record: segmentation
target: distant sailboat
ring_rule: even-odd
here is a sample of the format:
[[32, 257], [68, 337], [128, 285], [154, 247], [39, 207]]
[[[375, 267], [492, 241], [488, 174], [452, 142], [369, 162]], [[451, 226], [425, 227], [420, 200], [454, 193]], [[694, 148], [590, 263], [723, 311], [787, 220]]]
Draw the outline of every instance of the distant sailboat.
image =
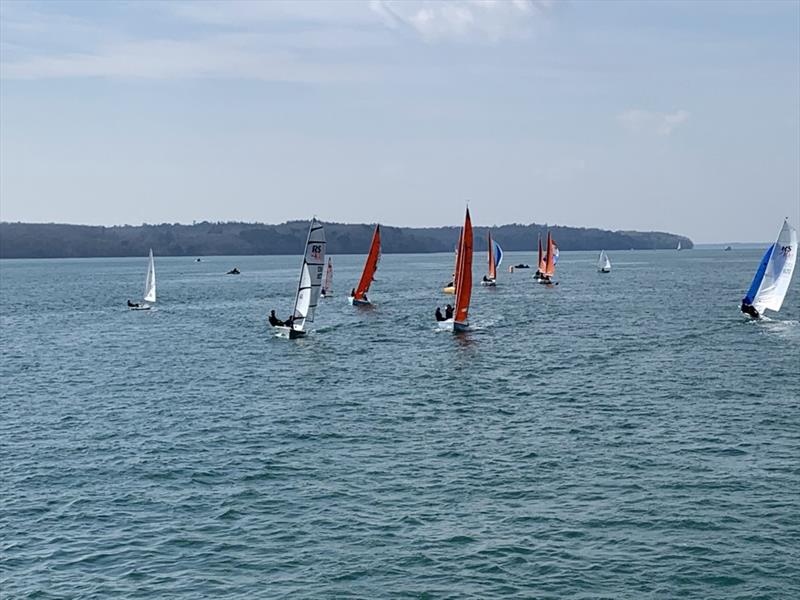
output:
[[321, 289], [320, 293], [321, 297], [326, 298], [333, 296], [333, 271], [332, 258], [329, 257], [328, 260], [324, 283]]
[[503, 254], [502, 249], [497, 242], [493, 240], [490, 233], [488, 233], [488, 276], [484, 276], [481, 282], [481, 286], [496, 287], [497, 269], [502, 262]]
[[682, 242], [678, 241], [676, 249], [677, 251], [681, 251], [682, 249], [681, 243]]
[[598, 260], [597, 269], [600, 272], [605, 273], [609, 273], [611, 270], [611, 263], [610, 259], [606, 253], [605, 250], [601, 250]]
[[797, 231], [789, 223], [785, 220], [775, 243], [768, 247], [760, 263], [750, 287], [742, 301], [741, 311], [757, 319], [763, 314], [764, 310], [779, 311], [789, 287], [796, 262], [797, 248]]
[[538, 235], [538, 247], [537, 266], [537, 270], [534, 276], [534, 280], [539, 280], [541, 279], [545, 269], [545, 262], [542, 244], [541, 235]]
[[129, 308], [133, 310], [149, 310], [156, 301], [156, 282], [154, 260], [152, 249], [150, 249], [149, 254], [148, 266], [146, 274], [142, 303], [132, 303], [128, 301]]
[[[542, 264], [542, 259], [540, 258], [540, 264], [538, 273], [539, 277], [535, 278], [539, 283], [546, 284], [552, 283], [552, 278], [555, 274], [555, 266], [558, 260], [559, 252], [550, 232], [548, 230], [546, 246], [547, 251]], [[540, 255], [541, 257], [541, 244], [540, 246]]]
[[354, 290], [354, 294], [347, 299], [352, 305], [359, 306], [365, 306], [371, 304], [367, 297], [367, 293], [373, 280], [380, 258], [380, 246], [381, 242], [380, 233], [380, 225], [376, 225], [371, 242], [370, 248], [358, 286]]
[[294, 308], [292, 315], [286, 323], [275, 327], [278, 336], [290, 339], [295, 339], [306, 335], [305, 327], [307, 323], [312, 322], [319, 297], [324, 268], [325, 250], [326, 244], [323, 226], [316, 219], [312, 219], [309, 229]]
[[[451, 280], [446, 286], [442, 288], [442, 292], [446, 294], [455, 294], [455, 281], [457, 268], [458, 268], [459, 253], [458, 242], [454, 251], [455, 261]], [[459, 233], [459, 242], [463, 233], [463, 229], [461, 229]]]
[[473, 235], [470, 214], [467, 207], [464, 226], [461, 231], [458, 247], [458, 258], [455, 275], [455, 310], [452, 318], [437, 323], [441, 329], [449, 329], [455, 332], [465, 331], [468, 327], [468, 314], [471, 295], [472, 281]]

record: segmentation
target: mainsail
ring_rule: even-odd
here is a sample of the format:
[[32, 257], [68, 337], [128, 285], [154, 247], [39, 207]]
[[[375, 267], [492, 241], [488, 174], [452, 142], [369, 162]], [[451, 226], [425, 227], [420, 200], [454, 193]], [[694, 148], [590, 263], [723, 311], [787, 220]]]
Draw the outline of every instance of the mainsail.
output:
[[459, 325], [463, 327], [467, 325], [468, 314], [471, 295], [472, 281], [473, 235], [469, 210], [467, 207], [465, 219], [458, 245], [458, 258], [455, 283], [455, 302], [454, 325]]
[[542, 243], [541, 239], [541, 235], [539, 235], [538, 240], [538, 261], [537, 268], [540, 273], [544, 273], [545, 269], [545, 263], [544, 259]]
[[354, 299], [359, 300], [364, 300], [375, 275], [380, 257], [380, 225], [376, 225], [372, 239], [370, 249], [364, 267], [361, 278], [356, 289]]
[[598, 270], [603, 271], [610, 271], [611, 267], [611, 263], [609, 258], [605, 251], [606, 250], [601, 250], [598, 260], [598, 264], [597, 266]]
[[743, 302], [751, 305], [760, 313], [767, 309], [779, 312], [789, 287], [796, 261], [797, 249], [797, 231], [785, 220], [776, 241], [766, 250]]
[[542, 272], [545, 276], [552, 277], [555, 273], [555, 262], [557, 258], [557, 249], [550, 233], [548, 231], [547, 240], [547, 253], [545, 261], [544, 269]]
[[145, 281], [143, 298], [145, 302], [154, 303], [156, 302], [156, 283], [154, 261], [152, 249], [150, 249], [148, 267]]
[[333, 291], [332, 282], [333, 277], [333, 273], [332, 258], [329, 257], [328, 260], [325, 278], [324, 284], [322, 290], [325, 295], [332, 295]]
[[318, 301], [324, 268], [325, 250], [326, 243], [323, 226], [316, 219], [312, 219], [309, 229], [302, 268], [293, 315], [294, 317], [293, 328], [303, 331], [306, 321], [313, 322], [315, 309]]
[[495, 280], [497, 276], [497, 269], [502, 262], [503, 252], [498, 243], [491, 238], [491, 233], [488, 233], [488, 250], [489, 272], [488, 276], [490, 280]]

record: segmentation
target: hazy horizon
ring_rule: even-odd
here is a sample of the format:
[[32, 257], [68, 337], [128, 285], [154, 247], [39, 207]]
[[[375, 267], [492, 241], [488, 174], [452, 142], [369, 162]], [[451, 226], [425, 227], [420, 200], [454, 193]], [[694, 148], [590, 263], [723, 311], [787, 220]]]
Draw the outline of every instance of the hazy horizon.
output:
[[382, 222], [402, 227], [457, 226], [468, 199], [476, 224], [545, 223], [612, 230], [662, 231], [683, 235], [702, 245], [754, 239], [773, 240], [785, 216], [797, 227], [800, 221], [800, 2], [553, 2], [548, 0], [476, 1], [266, 2], [0, 2], [0, 220], [95, 225], [200, 221], [282, 222], [317, 215], [321, 220], [352, 223]]

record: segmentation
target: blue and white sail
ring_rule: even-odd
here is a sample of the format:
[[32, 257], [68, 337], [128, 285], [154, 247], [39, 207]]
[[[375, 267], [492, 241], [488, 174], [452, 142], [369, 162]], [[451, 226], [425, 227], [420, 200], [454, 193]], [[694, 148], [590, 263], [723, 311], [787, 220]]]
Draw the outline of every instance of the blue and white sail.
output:
[[779, 312], [789, 287], [796, 261], [797, 249], [797, 231], [785, 220], [777, 239], [775, 243], [768, 247], [760, 263], [750, 287], [742, 303], [752, 305], [760, 314], [766, 309]]
[[503, 251], [499, 244], [494, 240], [492, 240], [493, 248], [493, 256], [496, 270], [502, 262], [503, 256]]

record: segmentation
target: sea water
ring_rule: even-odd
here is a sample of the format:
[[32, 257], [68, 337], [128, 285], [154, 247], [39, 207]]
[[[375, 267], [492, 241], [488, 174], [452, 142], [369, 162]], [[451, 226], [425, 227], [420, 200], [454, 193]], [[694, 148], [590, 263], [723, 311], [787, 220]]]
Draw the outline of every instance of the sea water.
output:
[[[453, 300], [439, 291], [451, 276], [453, 255], [384, 255], [369, 295], [375, 305], [363, 310], [346, 305], [346, 294], [358, 282], [363, 256], [334, 256], [334, 297], [321, 301], [311, 335], [295, 342], [275, 338], [265, 319], [271, 307], [283, 318], [290, 313], [299, 275], [299, 257], [162, 258], [155, 251], [159, 301], [152, 311], [128, 311], [124, 302], [141, 298], [147, 258], [0, 261], [0, 411], [0, 596], [7, 598], [794, 598], [800, 597], [800, 281], [796, 275], [783, 310], [760, 323], [747, 320], [737, 310], [762, 251], [611, 251], [612, 273], [597, 274], [595, 253], [561, 252], [556, 287], [534, 284], [530, 269], [507, 273], [505, 265], [535, 261], [531, 254], [507, 253], [495, 288], [473, 288], [469, 333], [460, 336], [436, 331], [433, 309]], [[485, 271], [485, 255], [475, 254], [475, 284]], [[242, 275], [224, 275], [236, 265]]]

